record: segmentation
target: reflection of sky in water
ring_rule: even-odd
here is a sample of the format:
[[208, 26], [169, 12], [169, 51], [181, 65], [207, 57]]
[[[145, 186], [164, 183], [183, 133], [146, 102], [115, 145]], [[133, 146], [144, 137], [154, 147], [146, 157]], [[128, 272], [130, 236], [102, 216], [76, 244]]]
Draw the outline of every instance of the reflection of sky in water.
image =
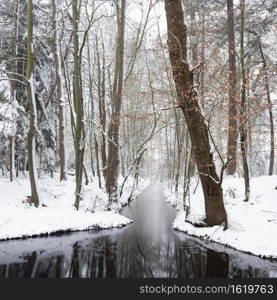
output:
[[157, 186], [146, 189], [129, 207], [123, 209], [123, 214], [134, 220], [134, 224], [122, 229], [117, 229], [94, 232], [81, 232], [46, 238], [41, 238], [11, 241], [0, 243], [0, 278], [39, 277], [89, 277], [94, 278], [117, 277], [225, 277], [277, 277], [277, 262], [274, 263], [215, 244], [205, 245], [200, 241], [181, 233], [172, 230], [172, 225], [175, 215], [175, 210], [167, 204]]
[[168, 240], [172, 238], [172, 233], [170, 234], [168, 233], [172, 230], [171, 227], [175, 214], [174, 210], [166, 204], [166, 202], [161, 199], [158, 190], [157, 193], [151, 193], [150, 196], [144, 192], [135, 202], [131, 203], [130, 207], [125, 209], [124, 214], [129, 217], [133, 219], [135, 224], [133, 226], [132, 234], [136, 235], [137, 238], [144, 239], [149, 243], [153, 245], [157, 244], [166, 244]]

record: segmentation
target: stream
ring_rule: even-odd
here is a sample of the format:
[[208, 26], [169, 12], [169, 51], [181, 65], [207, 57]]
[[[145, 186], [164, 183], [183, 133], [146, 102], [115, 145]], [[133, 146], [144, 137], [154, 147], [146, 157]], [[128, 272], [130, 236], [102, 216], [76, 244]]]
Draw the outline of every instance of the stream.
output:
[[208, 277], [234, 277], [252, 278], [277, 277], [277, 262], [266, 260], [250, 255], [213, 243], [206, 244], [198, 239], [172, 229], [172, 225], [176, 212], [174, 208], [167, 204], [158, 186], [150, 186], [140, 194], [136, 200], [122, 210], [123, 215], [131, 219], [135, 222], [125, 228], [63, 234], [57, 236], [0, 242], [0, 278], [150, 278], [159, 277], [172, 278], [179, 277], [183, 278]]

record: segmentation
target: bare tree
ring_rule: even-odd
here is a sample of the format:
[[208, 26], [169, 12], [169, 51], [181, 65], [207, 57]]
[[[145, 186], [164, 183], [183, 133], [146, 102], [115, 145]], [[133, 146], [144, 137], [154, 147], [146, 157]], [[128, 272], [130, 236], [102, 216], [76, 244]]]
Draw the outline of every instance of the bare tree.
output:
[[57, 16], [58, 18], [56, 1], [52, 0], [53, 16], [52, 14], [53, 34], [53, 50], [55, 63], [56, 83], [56, 88], [58, 108], [59, 133], [59, 146], [60, 168], [60, 181], [66, 180], [66, 165], [65, 144], [65, 136], [64, 132], [65, 128], [65, 122], [64, 101], [63, 86], [62, 67], [61, 63], [60, 40], [57, 25]]
[[229, 62], [229, 114], [228, 119], [229, 117], [228, 132], [228, 145], [227, 156], [232, 159], [228, 165], [226, 170], [228, 175], [232, 175], [236, 172], [237, 160], [237, 132], [238, 128], [237, 121], [237, 85], [236, 62], [235, 35], [234, 30], [234, 21], [233, 0], [227, 0], [227, 9], [228, 19], [227, 23], [228, 35], [228, 40]]
[[208, 226], [218, 225], [224, 223], [227, 228], [227, 219], [223, 201], [223, 196], [221, 184], [218, 177], [214, 163], [209, 140], [209, 133], [198, 99], [197, 93], [194, 87], [193, 78], [193, 70], [191, 70], [187, 60], [187, 29], [184, 23], [184, 17], [181, 2], [180, 0], [165, 0], [165, 6], [167, 22], [168, 38], [168, 48], [179, 104], [184, 114], [189, 132], [198, 170], [202, 185], [205, 200], [206, 222]]
[[240, 29], [240, 56], [241, 76], [242, 80], [241, 89], [240, 117], [240, 145], [242, 158], [245, 190], [245, 201], [249, 201], [250, 191], [250, 184], [249, 171], [247, 157], [247, 144], [246, 146], [247, 139], [247, 135], [246, 122], [247, 118], [246, 111], [246, 81], [247, 81], [245, 69], [245, 61], [244, 38], [244, 33], [245, 27], [244, 29], [245, 0], [240, 0], [240, 22], [241, 20]]
[[262, 59], [263, 67], [264, 78], [266, 95], [268, 106], [269, 115], [270, 127], [270, 158], [268, 175], [270, 176], [273, 175], [274, 159], [274, 151], [275, 153], [274, 144], [275, 135], [274, 132], [274, 121], [272, 107], [271, 95], [270, 90], [269, 81], [268, 68], [266, 58], [264, 54], [263, 48], [260, 36], [258, 36], [260, 54]]
[[[14, 40], [13, 47], [12, 51], [13, 51], [15, 55], [15, 59], [12, 65], [13, 72], [15, 75], [18, 71], [18, 64], [17, 60], [18, 56], [18, 45], [19, 15], [19, 1], [16, 1], [16, 16], [14, 22]], [[9, 142], [10, 151], [10, 181], [14, 181], [15, 171], [15, 136], [11, 136], [9, 137], [10, 143]], [[17, 76], [11, 76], [13, 77], [11, 81], [11, 86], [12, 96], [16, 102], [17, 99], [17, 80], [12, 80], [17, 78], [15, 77]]]
[[27, 94], [29, 106], [29, 121], [28, 144], [28, 166], [30, 179], [31, 189], [31, 196], [29, 202], [34, 204], [37, 207], [39, 204], [39, 191], [37, 173], [35, 161], [36, 160], [35, 149], [35, 136], [37, 129], [37, 113], [35, 96], [34, 91], [33, 73], [34, 69], [34, 55], [33, 51], [34, 47], [33, 42], [33, 4], [32, 0], [28, 0], [27, 7], [27, 62], [27, 70], [26, 74], [27, 88]]
[[74, 140], [75, 152], [75, 173], [76, 179], [75, 200], [75, 204], [76, 209], [79, 209], [79, 204], [81, 199], [81, 195], [83, 174], [83, 164], [85, 147], [84, 134], [84, 127], [83, 122], [84, 114], [83, 97], [82, 90], [81, 67], [81, 62], [79, 42], [78, 33], [78, 0], [74, 0], [72, 3], [72, 13], [73, 35], [73, 56], [74, 60], [73, 83], [73, 88], [74, 108], [76, 117], [75, 124]]
[[124, 45], [125, 23], [125, 16], [126, 0], [121, 0], [120, 8], [117, 2], [116, 4], [117, 10], [117, 26], [118, 30], [117, 39], [116, 58], [115, 67], [115, 73], [114, 77], [112, 98], [113, 104], [113, 111], [110, 123], [108, 134], [109, 138], [108, 151], [108, 156], [106, 180], [106, 189], [109, 195], [109, 202], [111, 205], [113, 201], [117, 201], [118, 193], [118, 185], [119, 163], [119, 135], [120, 121], [122, 101], [122, 97], [124, 78]]

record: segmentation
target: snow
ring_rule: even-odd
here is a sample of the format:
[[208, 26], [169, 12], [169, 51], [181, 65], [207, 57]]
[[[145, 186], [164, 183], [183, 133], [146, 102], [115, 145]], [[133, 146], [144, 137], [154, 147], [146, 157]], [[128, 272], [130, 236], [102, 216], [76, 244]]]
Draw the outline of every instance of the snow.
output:
[[[16, 178], [15, 182], [10, 182], [5, 178], [0, 178], [0, 240], [53, 234], [58, 232], [77, 231], [96, 229], [105, 229], [125, 226], [133, 222], [119, 213], [122, 207], [127, 204], [129, 196], [132, 190], [133, 178], [128, 179], [125, 190], [116, 208], [110, 211], [106, 211], [108, 200], [107, 194], [98, 187], [97, 181], [92, 181], [83, 188], [79, 212], [74, 209], [74, 198], [75, 182], [73, 176], [69, 176], [67, 181], [59, 182], [57, 173], [54, 178], [44, 177], [39, 179], [41, 192], [41, 203], [39, 207], [30, 206], [27, 202], [27, 197], [30, 193], [29, 178]], [[183, 197], [181, 193], [177, 194], [173, 193], [167, 188], [163, 187], [163, 193], [170, 204], [176, 206], [178, 211], [177, 216], [173, 224], [173, 228], [199, 238], [205, 242], [213, 241], [238, 250], [265, 258], [277, 259], [277, 242], [276, 238], [277, 228], [277, 176], [264, 176], [251, 179], [251, 194], [249, 202], [244, 202], [243, 178], [226, 177], [223, 182], [224, 200], [228, 218], [228, 229], [224, 231], [221, 226], [205, 227], [199, 227], [192, 224], [201, 224], [205, 217], [204, 203], [201, 185], [196, 178], [191, 179], [190, 196], [186, 203], [190, 208], [188, 216], [183, 209]], [[148, 180], [141, 180], [139, 187], [135, 189], [133, 199], [146, 187], [150, 184]], [[119, 187], [124, 179], [120, 178]]]
[[0, 70], [0, 93], [4, 98], [9, 99], [11, 98], [10, 85], [8, 76], [5, 73], [5, 69], [3, 70], [4, 69]]
[[277, 278], [277, 266], [276, 262], [269, 259], [262, 259], [259, 257], [239, 251], [218, 243], [204, 241], [199, 238], [192, 237], [180, 231], [176, 231], [176, 235], [181, 241], [185, 241], [190, 240], [195, 241], [205, 248], [221, 253], [227, 253], [229, 261], [233, 268], [235, 267], [236, 269], [248, 271], [249, 273], [249, 265], [253, 269], [260, 269], [262, 265], [263, 270], [267, 272], [267, 276], [265, 277], [272, 278]]
[[191, 197], [190, 201], [191, 205], [188, 218], [182, 207], [182, 198], [180, 194], [175, 195], [164, 187], [164, 193], [167, 198], [167, 201], [173, 205], [177, 206], [179, 212], [173, 224], [173, 228], [184, 232], [190, 235], [198, 237], [206, 241], [213, 241], [233, 248], [244, 252], [249, 253], [266, 258], [272, 258], [277, 259], [277, 241], [276, 237], [277, 231], [277, 176], [263, 176], [250, 179], [251, 193], [249, 202], [244, 202], [244, 186], [242, 178], [226, 177], [223, 182], [224, 200], [228, 221], [228, 229], [224, 231], [222, 226], [204, 227], [193, 226], [193, 224], [202, 222], [204, 218], [204, 201], [200, 183], [194, 194], [192, 193], [194, 186], [191, 190]]
[[14, 136], [16, 132], [16, 124], [13, 122], [8, 121], [4, 120], [6, 121], [0, 121], [0, 134], [2, 135], [6, 138], [12, 136]]
[[[4, 97], [5, 102], [1, 101], [0, 106], [0, 135], [4, 136], [6, 138], [12, 136], [14, 136], [16, 132], [16, 121], [18, 117], [18, 115], [17, 111], [18, 105], [16, 101], [12, 100], [9, 93], [6, 95], [3, 91], [1, 87], [1, 80], [0, 83], [0, 100], [3, 100]], [[1, 93], [4, 93], [2, 96], [1, 97]]]
[[[106, 211], [108, 200], [107, 194], [99, 188], [96, 181], [90, 182], [83, 190], [83, 199], [80, 204], [80, 208], [77, 212], [73, 206], [75, 186], [74, 177], [69, 176], [68, 181], [58, 182], [58, 173], [56, 178], [40, 178], [41, 199], [41, 203], [39, 207], [30, 206], [27, 202], [27, 196], [30, 195], [30, 188], [28, 178], [18, 178], [13, 182], [9, 182], [8, 179], [0, 178], [0, 188], [1, 192], [0, 199], [0, 240], [28, 237], [42, 235], [47, 235], [59, 232], [74, 231], [120, 227], [130, 224], [132, 221], [125, 217], [119, 214], [119, 212], [114, 210], [110, 211]], [[120, 202], [119, 206], [122, 207], [126, 199], [125, 193]]]

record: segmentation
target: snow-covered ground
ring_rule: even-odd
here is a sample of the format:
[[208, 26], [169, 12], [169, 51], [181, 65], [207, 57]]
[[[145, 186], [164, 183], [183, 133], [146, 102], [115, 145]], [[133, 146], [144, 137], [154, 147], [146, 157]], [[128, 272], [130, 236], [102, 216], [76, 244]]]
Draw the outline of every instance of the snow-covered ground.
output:
[[244, 186], [242, 178], [226, 177], [223, 182], [224, 200], [228, 218], [228, 229], [224, 231], [222, 227], [218, 226], [209, 227], [196, 227], [191, 224], [200, 223], [204, 218], [204, 201], [200, 182], [194, 194], [196, 182], [191, 185], [190, 207], [190, 212], [188, 217], [183, 209], [183, 198], [181, 194], [176, 195], [165, 188], [163, 190], [168, 202], [178, 207], [178, 214], [172, 226], [176, 229], [182, 231], [190, 235], [196, 236], [207, 241], [214, 241], [234, 248], [241, 251], [264, 257], [277, 259], [277, 184], [277, 176], [264, 176], [251, 179], [251, 197], [249, 202], [244, 202]]
[[[116, 211], [105, 211], [108, 201], [107, 194], [99, 188], [97, 182], [91, 182], [83, 189], [83, 199], [80, 204], [80, 208], [78, 212], [73, 208], [75, 182], [73, 177], [69, 176], [68, 181], [60, 183], [56, 178], [52, 179], [48, 177], [40, 178], [41, 196], [41, 204], [39, 208], [35, 208], [27, 203], [27, 196], [31, 194], [28, 178], [18, 178], [12, 183], [8, 179], [0, 178], [0, 240], [50, 234], [65, 231], [74, 231], [120, 227], [130, 224], [131, 220], [119, 214], [120, 209], [127, 203], [132, 187], [132, 179], [127, 182], [125, 191], [121, 198]], [[200, 183], [192, 182], [190, 197], [187, 201], [190, 206], [189, 217], [183, 210], [183, 195], [173, 193], [167, 188], [162, 189], [169, 203], [178, 207], [178, 213], [173, 225], [175, 229], [185, 232], [190, 235], [196, 236], [206, 241], [213, 241], [245, 252], [264, 257], [277, 259], [277, 176], [251, 178], [251, 197], [249, 202], [244, 202], [243, 189], [243, 178], [225, 177], [223, 184], [225, 205], [228, 217], [228, 228], [225, 232], [221, 226], [207, 227], [196, 227], [191, 224], [200, 223], [205, 217], [203, 196]], [[138, 189], [134, 191], [134, 197], [150, 183], [141, 179]]]
[[[103, 190], [99, 189], [97, 182], [91, 182], [83, 189], [83, 200], [81, 201], [79, 211], [76, 211], [74, 207], [74, 194], [75, 184], [73, 176], [69, 176], [68, 180], [60, 183], [57, 179], [52, 179], [48, 177], [40, 179], [41, 197], [41, 203], [39, 207], [30, 206], [27, 202], [27, 196], [30, 195], [30, 187], [28, 178], [18, 178], [12, 183], [8, 179], [0, 178], [0, 240], [32, 236], [51, 234], [57, 232], [70, 231], [74, 231], [120, 227], [130, 224], [133, 221], [121, 215], [118, 212], [127, 202], [131, 188], [130, 182], [126, 184], [126, 189], [120, 200], [117, 210], [105, 211], [108, 201], [107, 195]], [[134, 197], [148, 182], [142, 181], [139, 187], [134, 193]]]

